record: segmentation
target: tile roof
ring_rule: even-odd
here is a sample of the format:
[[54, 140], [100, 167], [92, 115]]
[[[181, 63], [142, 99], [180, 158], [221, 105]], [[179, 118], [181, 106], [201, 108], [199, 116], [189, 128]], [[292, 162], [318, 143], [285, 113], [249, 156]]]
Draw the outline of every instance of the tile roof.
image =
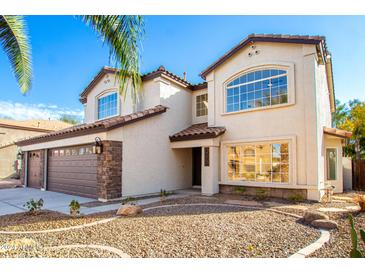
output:
[[[205, 82], [197, 84], [192, 84], [186, 80], [167, 70], [164, 66], [160, 66], [160, 67], [153, 71], [145, 74], [141, 76], [143, 82], [145, 81], [159, 77], [164, 76], [179, 83], [180, 84], [191, 90], [197, 90], [207, 87]], [[88, 94], [95, 86], [105, 75], [109, 73], [116, 74], [118, 71], [118, 69], [110, 67], [104, 66], [98, 73], [80, 95], [80, 103], [86, 103]]]
[[248, 36], [237, 45], [230, 50], [216, 61], [200, 73], [200, 75], [204, 80], [207, 74], [216, 68], [223, 63], [233, 55], [241, 49], [250, 43], [255, 42], [274, 42], [285, 43], [308, 44], [318, 44], [322, 43], [324, 51], [325, 55], [327, 52], [325, 41], [325, 37], [323, 36], [286, 35], [277, 34], [252, 34]]
[[92, 123], [86, 124], [82, 124], [71, 127], [44, 135], [42, 135], [30, 138], [17, 141], [16, 144], [21, 146], [39, 143], [55, 140], [63, 139], [71, 137], [85, 135], [98, 132], [103, 132], [111, 130], [132, 123], [166, 112], [167, 107], [160, 105], [145, 110], [122, 116], [118, 116], [99, 121]]
[[347, 131], [339, 129], [333, 128], [323, 127], [323, 130], [324, 134], [328, 134], [329, 135], [338, 137], [343, 138], [351, 138], [352, 136], [352, 132]]
[[198, 124], [195, 124], [169, 137], [171, 142], [178, 141], [192, 140], [201, 139], [213, 138], [217, 137], [221, 135], [226, 131], [225, 127], [208, 127], [208, 123], [202, 123]]

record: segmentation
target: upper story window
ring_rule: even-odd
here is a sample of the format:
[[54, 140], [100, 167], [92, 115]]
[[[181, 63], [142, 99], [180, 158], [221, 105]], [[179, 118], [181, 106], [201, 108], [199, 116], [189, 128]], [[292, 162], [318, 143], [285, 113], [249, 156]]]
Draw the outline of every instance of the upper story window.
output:
[[106, 95], [102, 97], [98, 98], [98, 119], [104, 119], [108, 117], [114, 116], [118, 114], [118, 96], [117, 92], [112, 92], [114, 93], [109, 93]]
[[196, 96], [196, 115], [197, 117], [204, 116], [208, 115], [207, 100], [208, 102], [208, 94], [204, 94]]
[[288, 103], [288, 74], [287, 70], [277, 69], [263, 69], [244, 74], [236, 78], [227, 84], [226, 89], [226, 112], [232, 112], [249, 109], [259, 108]]

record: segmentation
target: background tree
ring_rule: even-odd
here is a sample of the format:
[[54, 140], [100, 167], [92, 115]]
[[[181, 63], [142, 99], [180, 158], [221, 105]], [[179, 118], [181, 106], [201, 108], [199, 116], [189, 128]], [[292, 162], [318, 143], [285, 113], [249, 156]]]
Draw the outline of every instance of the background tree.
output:
[[340, 129], [346, 130], [352, 132], [352, 138], [346, 142], [347, 144], [344, 149], [345, 154], [353, 158], [358, 159], [365, 159], [365, 103], [358, 100], [353, 100], [348, 102], [348, 107], [344, 104], [337, 103], [341, 106], [339, 109], [336, 109], [336, 113], [334, 115], [334, 120], [336, 120], [336, 127]]
[[[141, 83], [141, 78], [139, 73], [140, 45], [141, 40], [144, 33], [144, 26], [143, 17], [139, 16], [128, 16], [110, 15], [104, 16], [88, 15], [86, 16], [77, 16], [97, 33], [100, 39], [109, 46], [110, 62], [114, 62], [114, 66], [119, 69], [117, 76], [121, 94], [126, 95], [126, 91], [129, 90], [134, 101], [138, 98], [138, 93]], [[15, 76], [22, 92], [25, 93], [30, 89], [32, 77], [31, 60], [31, 51], [26, 30], [26, 24], [23, 16], [0, 16], [0, 42], [9, 59]]]
[[81, 120], [76, 116], [74, 115], [64, 114], [60, 116], [58, 120], [68, 123], [75, 125], [81, 123]]

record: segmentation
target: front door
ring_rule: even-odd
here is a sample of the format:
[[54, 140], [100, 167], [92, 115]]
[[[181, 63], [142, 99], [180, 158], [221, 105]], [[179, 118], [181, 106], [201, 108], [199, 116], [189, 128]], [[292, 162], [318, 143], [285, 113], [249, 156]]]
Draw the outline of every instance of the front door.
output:
[[192, 185], [195, 186], [201, 186], [201, 169], [202, 161], [201, 163], [202, 157], [202, 151], [201, 147], [197, 147], [192, 149], [192, 177]]
[[30, 151], [28, 154], [28, 183], [28, 187], [37, 188], [41, 188], [42, 183], [41, 156], [41, 152], [39, 151]]

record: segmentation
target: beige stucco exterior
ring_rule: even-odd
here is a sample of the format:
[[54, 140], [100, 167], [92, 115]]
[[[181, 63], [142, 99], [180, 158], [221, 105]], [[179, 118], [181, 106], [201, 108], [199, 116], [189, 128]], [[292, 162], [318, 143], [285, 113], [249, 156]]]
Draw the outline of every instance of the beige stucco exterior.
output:
[[[326, 182], [335, 185], [335, 192], [342, 192], [342, 171], [341, 138], [323, 135], [323, 127], [331, 127], [331, 106], [325, 65], [318, 62], [316, 45], [304, 44], [261, 42], [255, 42], [237, 52], [227, 60], [206, 75], [207, 88], [194, 91], [168, 77], [161, 76], [143, 82], [139, 102], [135, 106], [129, 96], [125, 98], [119, 97], [118, 115], [124, 115], [159, 105], [168, 107], [166, 113], [102, 133], [85, 135], [21, 147], [24, 151], [90, 143], [99, 137], [103, 140], [123, 141], [122, 184], [122, 196], [134, 196], [158, 192], [162, 189], [171, 190], [192, 187], [192, 147], [202, 147], [202, 159], [204, 159], [204, 147], [209, 149], [209, 166], [202, 164], [201, 168], [202, 194], [211, 195], [219, 191], [219, 184], [226, 185], [264, 187], [306, 190], [308, 199], [320, 200]], [[286, 142], [289, 146], [289, 181], [285, 183], [236, 181], [229, 181], [227, 174], [227, 146], [234, 144], [268, 143], [266, 142]], [[241, 74], [262, 68], [280, 68], [288, 71], [288, 103], [270, 107], [227, 113], [225, 109], [225, 89], [228, 82]], [[118, 86], [113, 74], [108, 73], [98, 82], [88, 94], [85, 106], [85, 123], [91, 123], [97, 120], [97, 99], [110, 91], [116, 91]], [[217, 138], [171, 142], [168, 137], [194, 124], [207, 122], [210, 127], [226, 127], [225, 133]], [[337, 181], [326, 181], [326, 147], [335, 147], [338, 152], [338, 172]], [[196, 117], [196, 96], [208, 93], [208, 116]], [[253, 44], [255, 54], [251, 54]]]
[[15, 174], [16, 172], [16, 165], [17, 155], [19, 151], [18, 146], [14, 144], [14, 141], [25, 138], [32, 137], [40, 135], [45, 134], [45, 132], [33, 131], [29, 129], [27, 130], [25, 129], [2, 127], [0, 125], [0, 179], [6, 178]]

